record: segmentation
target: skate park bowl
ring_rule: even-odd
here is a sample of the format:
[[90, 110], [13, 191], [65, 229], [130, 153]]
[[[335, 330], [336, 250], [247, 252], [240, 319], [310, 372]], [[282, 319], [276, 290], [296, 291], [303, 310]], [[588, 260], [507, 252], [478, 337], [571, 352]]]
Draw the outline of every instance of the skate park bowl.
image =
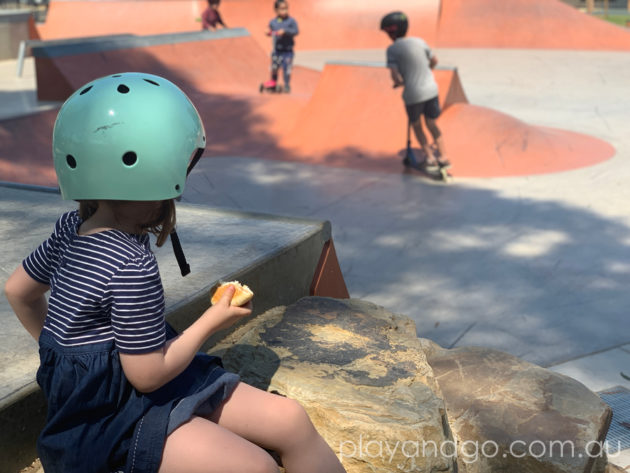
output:
[[[400, 155], [406, 144], [407, 125], [399, 90], [393, 90], [385, 64], [336, 63], [326, 65], [322, 72], [295, 66], [291, 95], [260, 95], [257, 88], [269, 73], [269, 41], [259, 23], [270, 15], [268, 2], [249, 0], [224, 3], [222, 10], [232, 28], [215, 32], [200, 31], [199, 17], [205, 1], [74, 1], [54, 0], [44, 24], [37, 24], [29, 47], [35, 61], [38, 100], [63, 102], [73, 90], [98, 77], [125, 71], [142, 71], [160, 75], [178, 84], [193, 99], [212, 138], [204, 156], [239, 156], [283, 160], [395, 173], [400, 172]], [[558, 172], [596, 164], [615, 155], [614, 148], [601, 140], [578, 133], [536, 126], [465, 99], [465, 81], [453, 67], [435, 70], [443, 113], [437, 123], [449, 137], [448, 154], [457, 177], [493, 177]], [[544, 1], [511, 0], [498, 7], [487, 0], [425, 0], [421, 2], [404, 0], [397, 6], [410, 16], [410, 34], [418, 34], [437, 47], [556, 48], [630, 50], [630, 31], [586, 16], [557, 0]], [[300, 49], [385, 48], [390, 42], [377, 26], [384, 10], [377, 0], [367, 0], [359, 13], [340, 0], [292, 1], [292, 13], [301, 20]], [[56, 185], [50, 158], [50, 139], [56, 111], [51, 110], [0, 121], [0, 180], [50, 186]], [[326, 35], [316, 25], [327, 19]]]
[[[162, 76], [178, 84], [192, 99], [203, 118], [210, 139], [204, 156], [246, 156], [399, 174], [401, 154], [406, 145], [407, 124], [399, 89], [392, 88], [388, 69], [379, 63], [328, 63], [321, 72], [295, 66], [292, 94], [259, 94], [258, 87], [268, 70], [268, 54], [244, 28], [236, 28], [212, 32], [192, 32], [142, 36], [122, 34], [112, 36], [32, 41], [31, 48], [35, 63], [38, 99], [62, 102], [77, 88], [101, 76], [136, 70]], [[601, 140], [578, 133], [535, 126], [483, 106], [469, 103], [457, 68], [435, 69], [443, 112], [438, 124], [449, 138], [448, 156], [454, 165], [454, 175], [461, 177], [497, 177], [558, 172], [595, 164], [614, 156], [614, 148]], [[51, 139], [56, 109], [0, 121], [0, 180], [55, 187], [56, 181], [50, 157]]]
[[[630, 50], [630, 34], [624, 29], [588, 16], [559, 0], [513, 0], [497, 2], [492, 0], [400, 0], [393, 6], [384, 5], [381, 0], [362, 0], [360, 10], [351, 2], [336, 0], [291, 0], [291, 14], [299, 20], [301, 30], [299, 48], [305, 50], [356, 49], [386, 48], [389, 40], [377, 28], [384, 13], [392, 8], [406, 12], [410, 20], [409, 35], [422, 37], [432, 46], [438, 48], [528, 48], [582, 50]], [[150, 35], [200, 30], [200, 14], [208, 4], [203, 0], [184, 1], [178, 0], [112, 1], [52, 0], [46, 22], [37, 26], [38, 39], [58, 39], [119, 34]], [[270, 39], [264, 35], [265, 21], [273, 15], [272, 2], [260, 0], [240, 0], [233, 2], [222, 2], [221, 11], [229, 27], [243, 27], [249, 30], [257, 42], [266, 50], [270, 48]]]

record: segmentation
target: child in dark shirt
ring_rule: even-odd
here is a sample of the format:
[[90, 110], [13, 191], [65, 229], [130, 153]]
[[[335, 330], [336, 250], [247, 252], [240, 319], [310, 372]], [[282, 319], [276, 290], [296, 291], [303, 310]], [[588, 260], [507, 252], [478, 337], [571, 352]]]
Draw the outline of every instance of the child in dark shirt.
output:
[[298, 25], [295, 19], [289, 16], [288, 9], [288, 3], [283, 0], [277, 0], [274, 5], [276, 17], [269, 22], [269, 27], [266, 34], [274, 38], [274, 45], [272, 53], [271, 71], [272, 73], [271, 82], [277, 83], [279, 67], [282, 67], [285, 92], [290, 92], [290, 86], [291, 72], [294, 54], [293, 50], [294, 44], [294, 38], [298, 33]]
[[219, 11], [220, 0], [208, 0], [208, 7], [203, 12], [201, 17], [203, 30], [216, 30], [220, 24], [224, 28], [228, 28], [223, 21]]

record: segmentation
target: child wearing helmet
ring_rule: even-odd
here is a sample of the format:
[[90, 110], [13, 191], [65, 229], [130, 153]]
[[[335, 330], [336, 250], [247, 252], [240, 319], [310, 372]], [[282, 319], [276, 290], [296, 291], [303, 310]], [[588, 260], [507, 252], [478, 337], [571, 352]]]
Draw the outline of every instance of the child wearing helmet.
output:
[[283, 68], [284, 92], [290, 93], [290, 83], [292, 67], [294, 55], [294, 37], [298, 35], [299, 31], [297, 22], [293, 17], [289, 16], [288, 3], [286, 0], [277, 0], [274, 4], [274, 8], [276, 15], [270, 22], [266, 34], [274, 38], [271, 65], [271, 82], [277, 83], [279, 67]]
[[288, 471], [344, 471], [333, 452], [318, 434], [303, 408], [291, 399], [264, 392], [240, 382], [238, 375], [224, 371], [219, 358], [198, 352], [202, 344], [212, 334], [251, 314], [251, 303], [241, 307], [231, 306], [232, 287], [181, 334], [176, 334], [164, 320], [164, 294], [156, 259], [150, 248], [149, 233], [156, 234], [158, 247], [164, 243], [176, 224], [174, 199], [182, 194], [189, 165], [202, 154], [206, 139], [201, 117], [186, 95], [175, 85], [161, 77], [140, 73], [124, 73], [97, 79], [78, 90], [61, 106], [53, 131], [53, 159], [63, 199], [79, 200], [79, 209], [60, 216], [50, 237], [31, 253], [6, 281], [5, 294], [22, 325], [39, 342], [41, 363], [36, 378], [48, 402], [48, 419], [38, 439], [38, 452], [46, 473], [278, 471], [277, 463], [260, 445], [278, 452]]
[[[438, 87], [431, 70], [437, 65], [437, 59], [434, 53], [423, 39], [416, 37], [406, 37], [408, 26], [407, 16], [401, 12], [391, 12], [382, 18], [380, 29], [386, 32], [393, 42], [387, 49], [386, 55], [388, 67], [395, 87], [404, 86], [402, 96], [410, 124], [422, 149], [426, 155], [425, 168], [431, 172], [450, 165], [445, 156], [443, 136], [436, 122], [441, 113], [438, 97]], [[434, 140], [439, 156], [438, 158], [429, 145], [421, 123], [421, 116], [424, 116], [425, 123]]]

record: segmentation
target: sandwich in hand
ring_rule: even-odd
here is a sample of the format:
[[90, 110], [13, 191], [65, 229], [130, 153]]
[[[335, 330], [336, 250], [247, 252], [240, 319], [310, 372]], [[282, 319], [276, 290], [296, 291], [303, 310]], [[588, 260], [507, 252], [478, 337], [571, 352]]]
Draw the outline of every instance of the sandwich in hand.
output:
[[220, 284], [214, 293], [211, 298], [211, 304], [214, 305], [219, 301], [225, 291], [230, 286], [235, 286], [235, 291], [231, 301], [230, 305], [235, 306], [242, 306], [252, 299], [254, 294], [247, 285], [243, 285], [237, 281], [232, 281], [226, 282]]

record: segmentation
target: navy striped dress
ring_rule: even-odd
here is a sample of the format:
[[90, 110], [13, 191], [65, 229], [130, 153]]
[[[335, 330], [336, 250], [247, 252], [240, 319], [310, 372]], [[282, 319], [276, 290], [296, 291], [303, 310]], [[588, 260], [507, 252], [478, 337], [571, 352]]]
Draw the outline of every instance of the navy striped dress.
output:
[[164, 319], [164, 294], [156, 259], [150, 248], [148, 235], [135, 235], [116, 230], [109, 230], [89, 235], [78, 235], [78, 229], [82, 222], [76, 210], [65, 214], [58, 220], [51, 236], [23, 261], [24, 270], [36, 281], [50, 286], [48, 311], [40, 338], [40, 366], [36, 378], [48, 401], [47, 423], [38, 440], [38, 450], [45, 473], [98, 472], [108, 473], [122, 471], [132, 473], [154, 472], [158, 469], [166, 436], [194, 415], [208, 415], [232, 392], [238, 381], [238, 376], [223, 370], [219, 358], [199, 353], [184, 372], [163, 387], [149, 394], [138, 393], [126, 379], [119, 360], [119, 353], [147, 353], [162, 348], [168, 339], [176, 335]]

